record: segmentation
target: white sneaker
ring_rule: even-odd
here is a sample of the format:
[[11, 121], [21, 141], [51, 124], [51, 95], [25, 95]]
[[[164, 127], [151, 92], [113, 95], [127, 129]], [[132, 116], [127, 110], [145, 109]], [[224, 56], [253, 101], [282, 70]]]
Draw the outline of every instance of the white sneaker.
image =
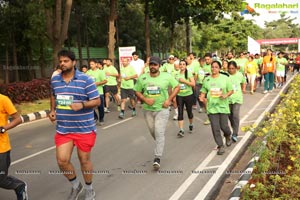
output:
[[199, 113], [202, 113], [203, 111], [203, 109], [201, 107], [199, 110]]
[[174, 114], [173, 119], [174, 120], [178, 120], [178, 114]]
[[263, 94], [269, 93], [268, 92], [268, 90], [264, 90]]

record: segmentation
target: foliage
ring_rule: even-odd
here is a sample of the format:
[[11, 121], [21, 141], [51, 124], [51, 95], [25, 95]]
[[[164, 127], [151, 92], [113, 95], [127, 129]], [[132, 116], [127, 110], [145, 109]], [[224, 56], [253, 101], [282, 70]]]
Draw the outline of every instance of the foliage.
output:
[[17, 103], [18, 104], [22, 102], [30, 102], [41, 99], [48, 98], [50, 97], [50, 83], [49, 79], [34, 79], [34, 80], [27, 82], [19, 82], [7, 84], [1, 84], [0, 87], [0, 93], [5, 95], [9, 97], [12, 101], [13, 103]]
[[258, 153], [260, 157], [258, 162], [256, 163], [250, 180], [243, 190], [242, 199], [299, 199], [300, 197], [300, 150], [300, 105], [298, 101], [300, 97], [299, 87], [300, 81], [300, 76], [298, 75], [292, 83], [288, 93], [277, 107], [275, 112], [270, 115], [270, 119], [259, 129], [255, 131], [257, 136], [261, 137], [265, 137], [267, 142], [265, 147], [260, 149]]

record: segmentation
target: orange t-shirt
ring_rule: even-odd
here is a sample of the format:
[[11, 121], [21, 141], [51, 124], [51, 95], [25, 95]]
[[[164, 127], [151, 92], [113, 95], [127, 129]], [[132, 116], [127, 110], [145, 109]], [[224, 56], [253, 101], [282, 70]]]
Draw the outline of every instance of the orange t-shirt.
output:
[[270, 61], [271, 57], [272, 56], [266, 56], [263, 58], [264, 72], [274, 72], [275, 68], [276, 59], [273, 55], [272, 57], [272, 61]]
[[[17, 112], [16, 108], [15, 108], [10, 99], [6, 96], [0, 94], [0, 126], [5, 126], [8, 122], [8, 117], [13, 114]], [[9, 137], [7, 132], [6, 132], [2, 134], [0, 132], [0, 153], [4, 153], [12, 149], [11, 148]]]

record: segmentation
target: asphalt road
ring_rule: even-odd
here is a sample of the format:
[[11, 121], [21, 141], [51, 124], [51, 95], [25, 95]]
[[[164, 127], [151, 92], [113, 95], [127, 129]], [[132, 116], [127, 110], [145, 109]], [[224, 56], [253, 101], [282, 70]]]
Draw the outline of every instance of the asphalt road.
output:
[[[92, 158], [94, 166], [94, 179], [93, 184], [98, 200], [122, 200], [126, 199], [137, 200], [197, 199], [213, 199], [214, 191], [217, 187], [231, 165], [230, 160], [240, 149], [235, 148], [246, 134], [240, 133], [238, 142], [226, 148], [226, 153], [221, 156], [216, 155], [216, 145], [213, 139], [210, 126], [202, 124], [207, 118], [206, 114], [194, 110], [194, 130], [192, 134], [186, 133], [185, 138], [177, 138], [178, 127], [177, 122], [172, 120], [173, 111], [171, 111], [170, 119], [167, 125], [165, 151], [161, 163], [161, 171], [155, 172], [152, 168], [154, 142], [147, 129], [141, 109], [138, 105], [137, 116], [132, 119], [129, 109], [125, 112], [125, 120], [118, 119], [118, 113], [115, 107], [111, 107], [113, 111], [105, 116], [105, 126], [98, 126], [97, 141], [92, 153]], [[56, 163], [54, 141], [55, 126], [47, 118], [21, 125], [10, 131], [10, 135], [12, 147], [12, 165], [9, 173], [27, 182], [30, 200], [57, 200], [66, 199], [71, 189], [71, 185], [59, 171]], [[244, 104], [241, 109], [242, 126], [253, 123], [258, 117], [270, 104], [278, 93], [279, 89], [265, 95], [261, 93], [262, 87], [254, 95], [244, 94]], [[6, 200], [15, 199], [15, 192], [0, 189], [0, 199]], [[76, 149], [74, 149], [72, 161], [77, 169], [79, 179], [83, 182], [77, 157]], [[218, 168], [227, 170], [218, 176]], [[185, 114], [185, 129], [188, 130], [187, 118]]]

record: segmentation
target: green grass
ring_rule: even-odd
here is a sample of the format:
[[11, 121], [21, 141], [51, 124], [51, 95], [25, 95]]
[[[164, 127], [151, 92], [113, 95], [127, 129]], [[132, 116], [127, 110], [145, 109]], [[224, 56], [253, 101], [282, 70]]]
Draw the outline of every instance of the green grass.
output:
[[44, 110], [49, 110], [50, 106], [50, 100], [48, 99], [42, 99], [44, 100], [39, 100], [32, 102], [25, 102], [20, 104], [16, 104], [15, 106], [18, 112], [22, 115], [29, 114], [29, 113], [38, 112]]

